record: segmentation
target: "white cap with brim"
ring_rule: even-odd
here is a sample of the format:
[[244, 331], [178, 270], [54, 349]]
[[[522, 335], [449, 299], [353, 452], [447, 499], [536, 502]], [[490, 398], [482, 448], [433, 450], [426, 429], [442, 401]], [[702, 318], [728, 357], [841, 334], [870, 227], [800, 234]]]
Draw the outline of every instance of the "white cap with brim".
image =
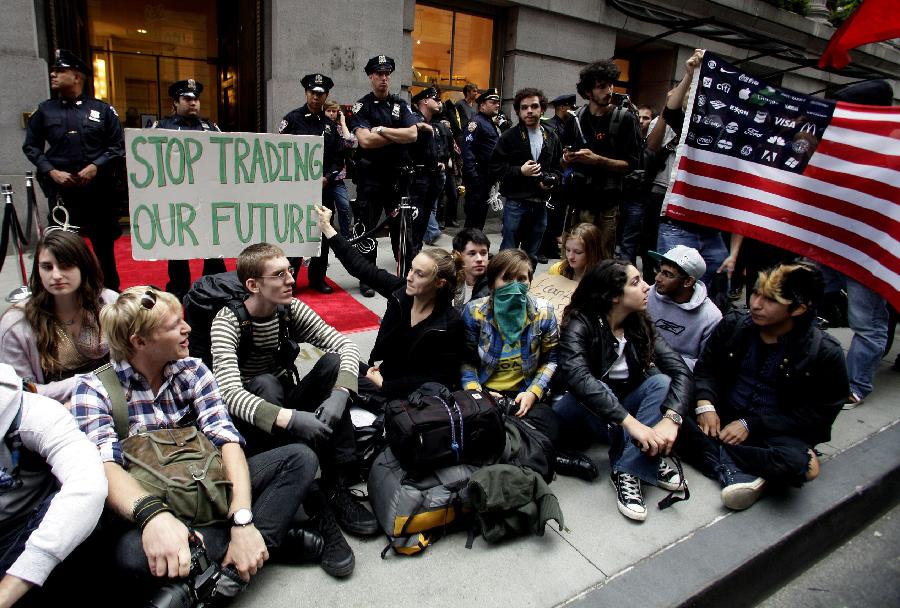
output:
[[684, 245], [676, 245], [664, 254], [653, 251], [647, 251], [651, 257], [660, 262], [667, 262], [678, 267], [687, 275], [698, 280], [706, 273], [706, 264], [698, 250]]

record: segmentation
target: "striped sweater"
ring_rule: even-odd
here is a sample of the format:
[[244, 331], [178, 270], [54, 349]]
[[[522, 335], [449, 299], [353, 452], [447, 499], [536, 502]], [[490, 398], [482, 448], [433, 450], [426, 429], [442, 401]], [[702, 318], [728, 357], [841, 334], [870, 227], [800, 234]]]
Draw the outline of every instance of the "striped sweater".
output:
[[[265, 373], [282, 373], [275, 356], [278, 348], [278, 333], [279, 325], [277, 312], [267, 319], [252, 319], [252, 348], [245, 360], [239, 363], [237, 354], [240, 337], [238, 319], [228, 307], [223, 307], [213, 320], [211, 327], [211, 350], [214, 373], [225, 403], [231, 415], [247, 422], [267, 432], [272, 432], [277, 415], [281, 408], [279, 404], [272, 404], [245, 390], [244, 384], [256, 376]], [[289, 320], [290, 337], [299, 343], [308, 343], [322, 351], [337, 353], [341, 359], [340, 370], [335, 385], [356, 392], [358, 388], [359, 352], [357, 345], [326, 323], [310, 308], [295, 298], [291, 301]]]

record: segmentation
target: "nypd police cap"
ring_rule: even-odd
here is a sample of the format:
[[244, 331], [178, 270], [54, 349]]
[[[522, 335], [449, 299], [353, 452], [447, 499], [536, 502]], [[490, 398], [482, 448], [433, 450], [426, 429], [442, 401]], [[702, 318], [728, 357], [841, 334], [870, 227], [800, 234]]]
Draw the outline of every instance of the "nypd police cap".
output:
[[173, 99], [177, 99], [183, 96], [197, 98], [204, 89], [203, 84], [193, 79], [188, 79], [175, 82], [168, 88], [169, 96]]
[[433, 86], [424, 89], [412, 97], [412, 102], [414, 105], [425, 99], [439, 99], [439, 95], [437, 89]]
[[308, 90], [321, 93], [327, 93], [333, 88], [334, 84], [333, 80], [327, 76], [319, 73], [305, 75], [301, 80], [301, 84], [305, 90]]
[[76, 55], [70, 51], [63, 49], [56, 49], [54, 56], [54, 61], [51, 68], [55, 70], [64, 69], [73, 69], [80, 72], [85, 75], [90, 75], [92, 70]]
[[395, 63], [393, 58], [385, 55], [378, 55], [371, 58], [367, 63], [365, 67], [365, 74], [370, 75], [374, 72], [385, 71], [391, 73], [395, 70]]

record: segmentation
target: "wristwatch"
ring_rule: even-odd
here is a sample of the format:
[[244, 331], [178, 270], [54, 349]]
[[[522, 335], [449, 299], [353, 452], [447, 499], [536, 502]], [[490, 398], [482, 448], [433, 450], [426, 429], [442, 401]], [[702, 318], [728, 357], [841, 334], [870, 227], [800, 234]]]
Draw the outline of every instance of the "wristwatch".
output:
[[682, 416], [676, 412], [669, 409], [663, 416], [663, 418], [668, 418], [677, 425], [681, 425], [683, 421]]
[[383, 126], [377, 126], [372, 129], [373, 134], [374, 133], [380, 134], [384, 131], [385, 127]]
[[253, 523], [253, 514], [251, 510], [247, 508], [240, 508], [233, 513], [231, 517], [232, 526], [237, 526], [244, 527]]

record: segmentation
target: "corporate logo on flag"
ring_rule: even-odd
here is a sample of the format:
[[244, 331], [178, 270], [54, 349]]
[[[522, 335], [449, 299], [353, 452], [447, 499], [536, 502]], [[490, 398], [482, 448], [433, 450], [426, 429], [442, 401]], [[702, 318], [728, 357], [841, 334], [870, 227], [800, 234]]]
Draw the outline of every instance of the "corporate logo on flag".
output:
[[689, 139], [689, 144], [713, 150], [737, 158], [746, 159], [801, 174], [823, 135], [832, 115], [834, 104], [799, 96], [791, 91], [767, 84], [719, 59], [701, 63], [700, 83], [693, 108], [694, 136]]

